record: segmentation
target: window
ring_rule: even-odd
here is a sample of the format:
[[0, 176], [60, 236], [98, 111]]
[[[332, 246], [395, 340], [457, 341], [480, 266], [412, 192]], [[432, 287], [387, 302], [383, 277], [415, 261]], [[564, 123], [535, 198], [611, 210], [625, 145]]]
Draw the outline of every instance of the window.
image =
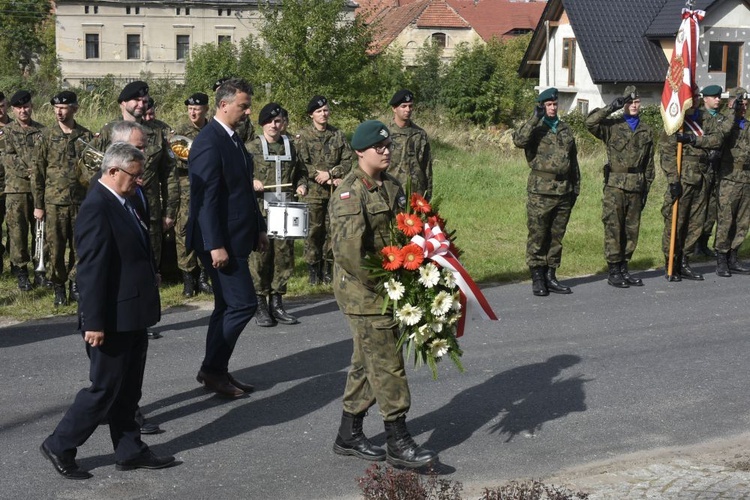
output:
[[186, 15], [190, 15], [191, 13], [191, 9], [188, 7], [185, 8], [185, 13]]
[[716, 42], [711, 41], [709, 45], [709, 56], [708, 71], [726, 73], [725, 88], [730, 89], [738, 86], [740, 82], [740, 73], [741, 63], [742, 43]]
[[126, 7], [126, 15], [130, 15], [131, 13], [131, 7]]
[[445, 33], [434, 33], [431, 37], [432, 44], [437, 46], [441, 48], [445, 48], [447, 44], [447, 37]]
[[141, 43], [141, 36], [138, 34], [127, 34], [127, 59], [141, 59], [141, 53], [140, 49]]
[[587, 100], [582, 99], [578, 99], [576, 106], [576, 110], [584, 117], [588, 116], [589, 110], [589, 101]]
[[189, 54], [190, 44], [190, 35], [176, 35], [176, 60], [186, 60]]
[[85, 34], [85, 41], [86, 59], [100, 59], [100, 53], [99, 49], [100, 45], [99, 40], [99, 34]]
[[218, 45], [224, 44], [222, 43], [227, 43], [231, 44], [232, 43], [232, 39], [231, 35], [218, 35], [218, 41], [217, 39]]
[[179, 16], [181, 12], [181, 10], [178, 6], [176, 9], [176, 15]]
[[135, 15], [139, 15], [140, 13], [140, 7], [136, 7], [133, 9], [132, 10], [130, 6], [128, 6], [124, 9], [126, 9], [126, 15], [130, 15], [132, 11]]
[[223, 10], [224, 9], [218, 9], [218, 16], [222, 16]]
[[136, 15], [140, 14], [140, 7], [135, 7], [135, 13]]
[[575, 85], [575, 70], [576, 48], [576, 42], [575, 38], [563, 38], [563, 44], [562, 67], [568, 69], [568, 86], [571, 86]]
[[85, 14], [89, 14], [89, 7], [87, 4], [85, 7], [84, 5], [84, 10]]

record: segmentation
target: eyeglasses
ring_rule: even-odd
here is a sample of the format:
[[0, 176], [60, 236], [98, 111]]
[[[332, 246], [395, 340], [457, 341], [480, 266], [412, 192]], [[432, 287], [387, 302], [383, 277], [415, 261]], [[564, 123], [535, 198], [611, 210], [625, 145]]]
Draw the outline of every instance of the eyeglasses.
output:
[[141, 172], [136, 174], [129, 172], [126, 170], [120, 167], [114, 167], [116, 168], [129, 176], [133, 179], [137, 180], [143, 178], [144, 173], [142, 170]]
[[381, 155], [384, 154], [387, 149], [391, 153], [394, 149], [394, 145], [391, 141], [391, 143], [384, 145], [377, 146], [377, 145], [371, 147], [375, 150], [376, 153]]

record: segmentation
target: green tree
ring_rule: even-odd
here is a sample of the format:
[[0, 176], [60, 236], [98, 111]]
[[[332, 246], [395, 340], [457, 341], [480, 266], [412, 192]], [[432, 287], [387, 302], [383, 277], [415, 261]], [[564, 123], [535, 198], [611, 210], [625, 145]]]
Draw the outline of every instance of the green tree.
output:
[[185, 86], [188, 94], [196, 92], [210, 92], [217, 79], [232, 76], [244, 76], [239, 74], [238, 49], [234, 44], [229, 43], [215, 44], [210, 43], [194, 47], [186, 63], [185, 76]]
[[418, 53], [415, 67], [410, 69], [410, 90], [415, 93], [417, 103], [431, 107], [437, 107], [440, 103], [440, 94], [443, 83], [443, 74], [445, 69], [441, 58], [443, 49], [437, 45], [427, 41]]
[[[0, 0], [0, 62], [0, 69], [5, 75], [12, 74], [29, 75], [34, 69], [39, 56], [49, 46], [49, 40], [44, 39], [44, 22], [51, 17], [51, 2], [47, 0]], [[54, 52], [54, 39], [51, 48]]]

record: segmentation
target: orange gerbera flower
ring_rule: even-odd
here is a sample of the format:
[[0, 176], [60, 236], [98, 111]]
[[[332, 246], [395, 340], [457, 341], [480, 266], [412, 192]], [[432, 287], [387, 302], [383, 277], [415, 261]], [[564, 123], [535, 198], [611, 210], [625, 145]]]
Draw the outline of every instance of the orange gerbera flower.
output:
[[440, 227], [440, 229], [444, 231], [445, 227], [445, 221], [437, 214], [430, 217], [428, 217], [427, 221], [430, 225], [432, 227]]
[[424, 213], [426, 214], [431, 212], [432, 209], [428, 201], [423, 197], [416, 193], [412, 193], [410, 202], [411, 206], [415, 212]]
[[383, 257], [382, 267], [388, 271], [394, 271], [398, 270], [401, 266], [403, 262], [403, 256], [399, 247], [393, 246], [386, 246], [381, 250], [381, 254]]
[[396, 218], [398, 229], [402, 231], [406, 236], [411, 237], [421, 233], [423, 228], [422, 220], [417, 216], [413, 214], [399, 213]]
[[424, 260], [422, 248], [412, 242], [401, 249], [403, 261], [403, 267], [408, 270], [417, 270]]

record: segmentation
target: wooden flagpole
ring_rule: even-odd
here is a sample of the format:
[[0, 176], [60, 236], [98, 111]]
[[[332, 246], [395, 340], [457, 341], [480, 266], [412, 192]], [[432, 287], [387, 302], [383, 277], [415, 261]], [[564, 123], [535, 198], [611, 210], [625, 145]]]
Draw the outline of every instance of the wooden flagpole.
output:
[[[668, 262], [668, 266], [667, 275], [669, 279], [674, 275], [674, 260], [676, 243], [677, 225], [679, 202], [679, 197], [673, 202], [672, 213]], [[677, 141], [677, 154], [676, 158], [677, 168], [677, 182], [681, 182], [681, 165], [682, 161], [683, 145], [681, 142]], [[681, 126], [679, 132], [682, 133], [684, 128], [685, 127]]]

